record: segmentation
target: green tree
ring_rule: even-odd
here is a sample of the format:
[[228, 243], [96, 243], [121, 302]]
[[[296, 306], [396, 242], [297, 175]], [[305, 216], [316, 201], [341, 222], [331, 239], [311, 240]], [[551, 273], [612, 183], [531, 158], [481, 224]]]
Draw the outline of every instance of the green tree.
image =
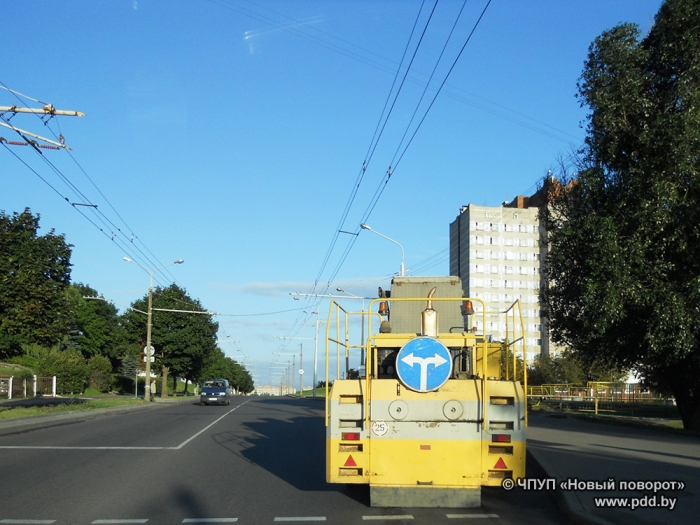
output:
[[226, 357], [224, 353], [220, 348], [216, 347], [206, 355], [203, 365], [196, 380], [200, 382], [207, 379], [218, 378], [222, 378], [227, 379], [230, 372], [229, 365], [226, 360]]
[[[103, 356], [109, 359], [114, 370], [119, 366], [121, 356], [125, 353], [123, 342], [123, 337], [117, 308], [112, 304], [108, 302], [91, 287], [78, 283], [70, 286], [69, 292], [74, 306], [72, 318], [74, 327], [74, 346], [80, 350], [87, 359], [93, 356]], [[85, 299], [85, 297], [93, 297], [97, 299]]]
[[38, 235], [40, 216], [35, 217], [28, 208], [21, 213], [13, 213], [12, 217], [0, 210], [0, 358], [21, 354], [21, 344], [37, 344], [49, 347], [61, 341], [68, 330], [70, 316], [69, 307], [65, 292], [70, 280], [70, 267], [71, 245], [67, 244], [63, 235], [58, 235], [52, 230], [42, 236]]
[[208, 379], [217, 378], [227, 379], [232, 386], [239, 392], [246, 393], [253, 391], [254, 387], [254, 383], [250, 374], [242, 365], [231, 358], [227, 357], [221, 349], [217, 347], [210, 353], [206, 356], [204, 365], [198, 378], [201, 381]]
[[[170, 374], [191, 380], [198, 377], [206, 356], [216, 349], [216, 333], [219, 325], [209, 315], [203, 314], [153, 310], [152, 319], [152, 344], [155, 349], [156, 359], [162, 373], [161, 396], [167, 396], [168, 388], [167, 381]], [[173, 284], [166, 288], [156, 287], [153, 292], [153, 309], [184, 310], [195, 312], [205, 311], [200, 302], [192, 298], [179, 286]], [[121, 317], [127, 340], [142, 347], [146, 345], [147, 316], [133, 310], [148, 311], [148, 295], [132, 304], [132, 308]]]
[[661, 6], [650, 32], [642, 39], [636, 25], [624, 24], [602, 34], [591, 46], [578, 89], [582, 104], [590, 108], [586, 141], [573, 184], [552, 194], [553, 201], [544, 214], [550, 237], [545, 273], [549, 286], [542, 290], [541, 300], [551, 324], [554, 341], [567, 344], [583, 362], [611, 369], [635, 369], [649, 387], [674, 394], [685, 429], [700, 430], [700, 183], [700, 4], [695, 0], [668, 0]]

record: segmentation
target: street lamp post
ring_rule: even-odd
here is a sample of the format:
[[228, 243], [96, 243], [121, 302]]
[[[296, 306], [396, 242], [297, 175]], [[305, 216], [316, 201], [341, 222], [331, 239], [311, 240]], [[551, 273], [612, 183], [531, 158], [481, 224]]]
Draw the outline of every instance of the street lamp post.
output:
[[153, 277], [154, 273], [167, 267], [176, 264], [182, 264], [184, 260], [180, 259], [166, 265], [159, 267], [154, 270], [150, 270], [139, 263], [133, 260], [128, 257], [124, 257], [124, 261], [136, 264], [148, 273], [150, 278], [149, 287], [147, 318], [147, 328], [146, 357], [145, 361], [146, 363], [145, 372], [146, 376], [145, 387], [145, 395], [144, 397], [146, 402], [151, 402], [150, 368], [150, 364], [153, 351], [151, 343], [152, 323], [152, 303]]
[[372, 232], [396, 244], [400, 247], [402, 254], [402, 259], [401, 263], [400, 276], [405, 276], [404, 250], [403, 246], [395, 240], [388, 237], [372, 229], [369, 225], [365, 224], [360, 224], [361, 228]]

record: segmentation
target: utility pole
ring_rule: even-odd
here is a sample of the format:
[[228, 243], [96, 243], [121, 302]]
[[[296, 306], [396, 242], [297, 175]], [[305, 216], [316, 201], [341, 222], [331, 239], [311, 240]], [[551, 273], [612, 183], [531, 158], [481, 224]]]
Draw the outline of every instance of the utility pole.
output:
[[[348, 299], [357, 299], [362, 300], [362, 341], [360, 347], [361, 351], [360, 356], [360, 367], [364, 364], [365, 357], [364, 354], [364, 322], [365, 314], [370, 312], [365, 312], [364, 307], [364, 300], [371, 300], [373, 298], [357, 296], [343, 290], [341, 291], [348, 295], [320, 294], [307, 294], [299, 292], [292, 292], [288, 293], [296, 300], [299, 300], [299, 297], [333, 298]], [[314, 389], [316, 384], [316, 378], [317, 356], [316, 354], [314, 362]], [[317, 316], [316, 331], [316, 339], [318, 339], [318, 329], [319, 323], [318, 312], [315, 312]], [[346, 361], [346, 372], [349, 368], [349, 355]]]
[[299, 376], [299, 395], [302, 396], [303, 372], [304, 374], [303, 365], [303, 343], [300, 343], [300, 355]]
[[[299, 384], [299, 394], [301, 397], [301, 392], [303, 369], [302, 364], [303, 352], [302, 348], [300, 356], [300, 360], [299, 377], [300, 375]], [[275, 336], [276, 339], [304, 340], [313, 340], [313, 338], [289, 337]], [[279, 353], [279, 352], [275, 355], [289, 355], [293, 356], [293, 363], [295, 363], [295, 353]], [[292, 376], [292, 388], [294, 380], [293, 375]]]

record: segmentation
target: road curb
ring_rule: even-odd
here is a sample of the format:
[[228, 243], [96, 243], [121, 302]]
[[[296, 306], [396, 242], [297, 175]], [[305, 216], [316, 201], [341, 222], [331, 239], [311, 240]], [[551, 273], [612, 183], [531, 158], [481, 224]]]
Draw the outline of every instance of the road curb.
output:
[[153, 403], [102, 408], [87, 410], [79, 410], [58, 414], [52, 414], [9, 419], [0, 421], [0, 435], [4, 435], [42, 428], [68, 424], [76, 420], [89, 420], [108, 415], [117, 415], [124, 413], [141, 410], [145, 410], [167, 406], [170, 404], [165, 402], [157, 403]]
[[[558, 486], [553, 492], [553, 495], [558, 507], [571, 523], [578, 525], [615, 525], [614, 523], [591, 514], [585, 508], [580, 500], [575, 493], [567, 491], [561, 491]], [[553, 478], [559, 480], [561, 479], [554, 467], [548, 463], [546, 459], [528, 447], [526, 454], [539, 472], [535, 476], [542, 478]]]

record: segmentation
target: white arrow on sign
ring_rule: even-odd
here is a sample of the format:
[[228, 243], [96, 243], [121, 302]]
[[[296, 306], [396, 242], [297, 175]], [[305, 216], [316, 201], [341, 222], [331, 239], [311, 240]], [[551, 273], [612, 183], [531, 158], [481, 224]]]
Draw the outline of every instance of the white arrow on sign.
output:
[[428, 365], [432, 364], [437, 367], [449, 362], [447, 360], [437, 353], [432, 357], [421, 358], [416, 356], [412, 353], [411, 353], [401, 359], [401, 361], [412, 367], [416, 364], [420, 365], [421, 368], [420, 373], [420, 390], [427, 390], [427, 377]]

